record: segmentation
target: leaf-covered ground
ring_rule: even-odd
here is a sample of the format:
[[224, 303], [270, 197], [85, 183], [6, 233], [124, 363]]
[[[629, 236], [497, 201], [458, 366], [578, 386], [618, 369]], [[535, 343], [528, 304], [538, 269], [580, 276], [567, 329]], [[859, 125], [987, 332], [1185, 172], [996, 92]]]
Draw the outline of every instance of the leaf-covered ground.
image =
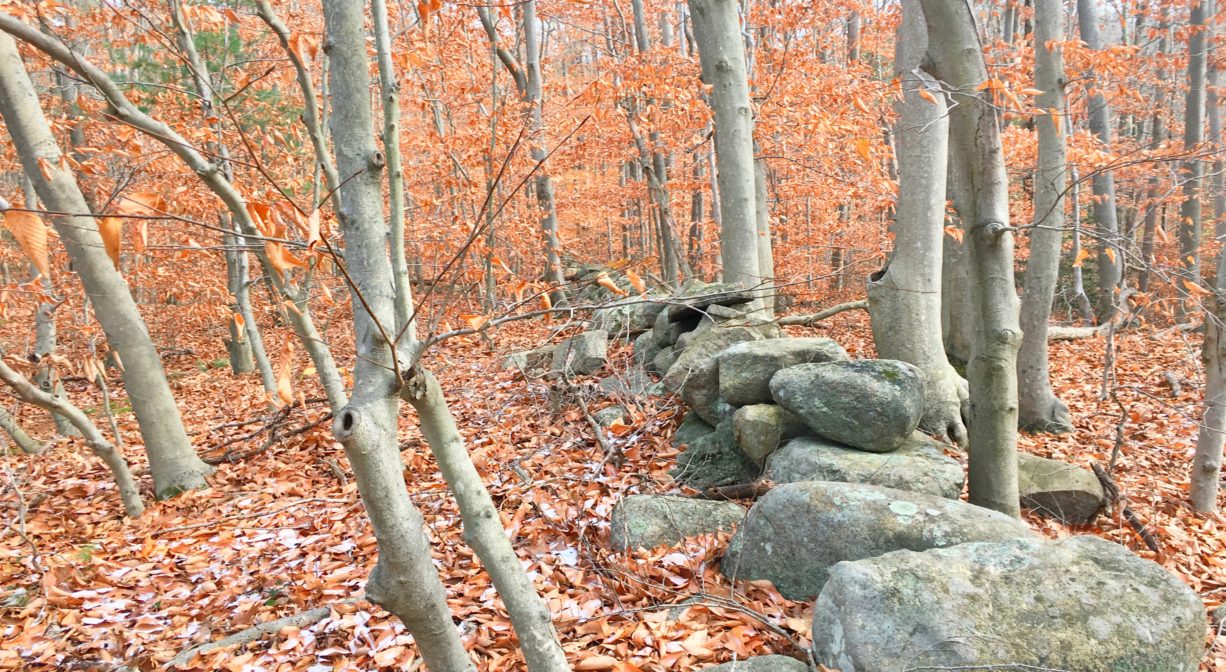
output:
[[[238, 458], [220, 465], [209, 489], [150, 504], [142, 519], [125, 520], [106, 470], [78, 441], [66, 442], [39, 456], [12, 455], [0, 459], [0, 668], [38, 670], [155, 669], [184, 649], [279, 617], [326, 605], [331, 614], [315, 624], [195, 658], [192, 669], [255, 670], [416, 669], [411, 637], [386, 612], [360, 600], [364, 579], [375, 563], [375, 545], [342, 450], [332, 441], [324, 403], [310, 401], [309, 375], [298, 380], [308, 404], [282, 416], [267, 412], [255, 377], [235, 379], [224, 366], [219, 334], [180, 324], [154, 325], [155, 339], [164, 346], [191, 350], [165, 359], [195, 445], [208, 455]], [[671, 400], [640, 400], [619, 443], [627, 458], [619, 470], [607, 464], [580, 409], [545, 384], [499, 369], [500, 355], [544, 338], [544, 325], [519, 325], [493, 335], [493, 343], [452, 341], [431, 355], [428, 364], [439, 373], [472, 455], [503, 514], [504, 523], [549, 605], [576, 670], [691, 670], [728, 659], [769, 652], [792, 653], [809, 642], [810, 604], [784, 600], [767, 585], [729, 585], [716, 568], [726, 537], [699, 538], [677, 548], [618, 555], [608, 550], [608, 514], [624, 493], [675, 491], [667, 472], [675, 457], [670, 440], [682, 410]], [[1083, 464], [1108, 462], [1122, 428], [1115, 478], [1132, 508], [1160, 543], [1161, 553], [1151, 551], [1127, 522], [1104, 515], [1090, 528], [1074, 529], [1027, 515], [1028, 522], [1051, 537], [1090, 532], [1114, 540], [1164, 565], [1201, 594], [1210, 610], [1226, 600], [1226, 518], [1194, 515], [1184, 503], [1200, 393], [1199, 338], [1170, 331], [1127, 334], [1116, 339], [1115, 398], [1100, 400], [1104, 339], [1054, 343], [1052, 368], [1057, 391], [1072, 407], [1077, 432], [1064, 436], [1023, 437], [1023, 449]], [[424, 514], [457, 621], [481, 670], [522, 670], [509, 622], [487, 577], [462, 539], [458, 514], [406, 407], [401, 423], [405, 474], [414, 501]], [[872, 356], [864, 318], [845, 314], [816, 331], [835, 336], [853, 355]], [[136, 425], [116, 376], [114, 398], [129, 457], [143, 474]], [[69, 378], [71, 397], [102, 423], [99, 392]], [[1226, 671], [1226, 637], [1217, 637], [1202, 669]], [[50, 424], [40, 413], [25, 409], [20, 418], [36, 436], [50, 436]], [[1172, 397], [1166, 371], [1182, 382], [1182, 394]], [[624, 364], [630, 352], [622, 347], [616, 359]], [[591, 410], [604, 403], [592, 391]]]

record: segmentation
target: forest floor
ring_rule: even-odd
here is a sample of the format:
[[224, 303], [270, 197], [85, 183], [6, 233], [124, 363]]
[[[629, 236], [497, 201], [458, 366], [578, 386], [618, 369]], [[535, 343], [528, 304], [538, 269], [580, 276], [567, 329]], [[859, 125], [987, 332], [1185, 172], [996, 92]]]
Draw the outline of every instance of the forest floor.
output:
[[[247, 670], [415, 669], [415, 652], [400, 622], [360, 597], [377, 548], [343, 451], [332, 441], [324, 403], [309, 401], [312, 391], [301, 353], [296, 370], [308, 405], [270, 415], [255, 377], [230, 375], [219, 333], [159, 315], [153, 337], [164, 348], [187, 349], [164, 359], [196, 448], [213, 457], [232, 451], [206, 489], [154, 503], [139, 520], [124, 520], [109, 473], [76, 439], [40, 455], [0, 457], [0, 669], [63, 670], [155, 669], [185, 649], [264, 622], [324, 605], [330, 615], [303, 629], [289, 628], [252, 644], [196, 657], [192, 669]], [[730, 584], [717, 570], [726, 535], [698, 538], [676, 548], [618, 554], [610, 552], [608, 516], [616, 500], [627, 493], [676, 491], [667, 473], [676, 456], [670, 439], [684, 409], [670, 399], [642, 400], [618, 444], [627, 458], [619, 470], [606, 463], [581, 410], [550, 393], [547, 383], [498, 369], [502, 356], [545, 338], [542, 324], [520, 324], [494, 334], [492, 342], [452, 340], [428, 356], [427, 365], [439, 374], [474, 460], [501, 510], [508, 531], [549, 604], [563, 642], [578, 670], [696, 670], [717, 662], [770, 652], [791, 654], [809, 642], [811, 604], [785, 600], [766, 584]], [[1094, 526], [1074, 529], [1026, 514], [1028, 523], [1050, 537], [1089, 533], [1112, 539], [1162, 564], [1198, 592], [1211, 610], [1226, 600], [1226, 517], [1194, 515], [1185, 504], [1202, 379], [1197, 335], [1151, 331], [1118, 336], [1115, 351], [1116, 398], [1100, 399], [1105, 339], [1053, 343], [1054, 388], [1071, 407], [1077, 431], [1064, 436], [1023, 436], [1022, 449], [1080, 464], [1107, 463], [1122, 431], [1114, 477], [1129, 504], [1160, 544], [1156, 554], [1123, 519], [1101, 515]], [[401, 420], [406, 479], [414, 502], [422, 510], [457, 621], [481, 670], [523, 669], [504, 610], [462, 536], [459, 515], [406, 406]], [[846, 313], [815, 329], [793, 330], [834, 336], [854, 357], [873, 355], [865, 317]], [[131, 462], [144, 475], [138, 430], [115, 374], [111, 393]], [[69, 377], [69, 396], [105, 426], [99, 391]], [[1226, 671], [1226, 636], [1218, 636], [1201, 669]], [[50, 423], [37, 411], [23, 410], [21, 420], [35, 436], [50, 436]], [[18, 319], [0, 328], [7, 344], [24, 343], [29, 337], [7, 332], [29, 322]], [[614, 351], [614, 368], [630, 359], [628, 346]], [[1181, 380], [1182, 392], [1175, 397], [1164, 373]]]

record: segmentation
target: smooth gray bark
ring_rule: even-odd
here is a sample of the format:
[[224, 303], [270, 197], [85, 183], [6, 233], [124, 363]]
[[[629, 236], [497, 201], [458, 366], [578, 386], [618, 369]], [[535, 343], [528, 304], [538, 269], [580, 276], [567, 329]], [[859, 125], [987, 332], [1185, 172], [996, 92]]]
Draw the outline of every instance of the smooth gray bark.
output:
[[[1184, 152], [1196, 152], [1204, 139], [1204, 117], [1206, 90], [1208, 29], [1205, 18], [1213, 15], [1213, 0], [1194, 0], [1191, 7], [1189, 49], [1187, 76], [1188, 92], [1186, 97], [1184, 127]], [[1183, 198], [1180, 209], [1179, 243], [1180, 255], [1180, 273], [1183, 283], [1201, 284], [1200, 248], [1203, 234], [1202, 189], [1204, 166], [1199, 158], [1189, 157], [1182, 166]], [[1183, 299], [1177, 306], [1177, 319], [1184, 321], [1196, 313], [1195, 300], [1182, 288]]]
[[[98, 429], [81, 410], [62, 397], [45, 393], [25, 377], [10, 367], [0, 357], [0, 379], [7, 385], [24, 401], [66, 418], [78, 429], [92, 452], [103, 460], [112, 473], [126, 514], [133, 517], [141, 516], [144, 509], [138, 488], [127, 463], [119, 451]], [[0, 34], [0, 44], [9, 39], [6, 34]], [[0, 45], [0, 55], [4, 51]]]
[[4, 408], [0, 406], [0, 427], [13, 441], [22, 452], [29, 455], [40, 454], [45, 451], [48, 445], [33, 438], [21, 427], [13, 416]]
[[1019, 426], [1027, 431], [1066, 432], [1073, 429], [1067, 406], [1054, 395], [1050, 382], [1047, 330], [1058, 277], [1065, 224], [1064, 197], [1066, 186], [1066, 148], [1058, 113], [1064, 109], [1064, 68], [1061, 46], [1048, 50], [1049, 43], [1060, 42], [1064, 35], [1062, 3], [1058, 0], [1035, 0], [1035, 88], [1043, 92], [1036, 97], [1037, 108], [1057, 112], [1034, 117], [1038, 133], [1038, 164], [1034, 182], [1034, 212], [1029, 254], [1025, 272], [1020, 321], [1024, 336], [1018, 356]]
[[[141, 430], [157, 497], [166, 497], [207, 485], [205, 477], [214, 470], [197, 457], [188, 439], [157, 352], [125, 282], [106, 253], [96, 224], [72, 173], [59, 169], [61, 152], [50, 129], [12, 37], [7, 32], [0, 36], [0, 111], [25, 170], [43, 201], [52, 211], [75, 214], [53, 217], [53, 223], [95, 308], [95, 312], [109, 342], [122, 359], [125, 385]], [[51, 166], [45, 178], [40, 160]], [[4, 15], [0, 21], [17, 21]]]
[[703, 82], [712, 87], [709, 101], [714, 113], [714, 134], [721, 221], [720, 247], [723, 281], [756, 288], [763, 280], [759, 267], [753, 140], [753, 112], [749, 94], [744, 44], [736, 0], [689, 0], [689, 9], [701, 64]]
[[1008, 182], [993, 91], [982, 86], [989, 76], [970, 4], [931, 0], [922, 1], [928, 32], [928, 58], [936, 76], [952, 89], [955, 104], [950, 113], [950, 161], [955, 165], [954, 201], [964, 227], [969, 256], [971, 303], [975, 312], [975, 340], [968, 372], [970, 400], [969, 437], [969, 502], [1015, 516], [1020, 514], [1017, 473], [1017, 393], [1016, 358], [1022, 335], [1018, 321], [1019, 304], [1015, 288], [1013, 238], [1009, 227]]
[[[1116, 309], [1116, 293], [1120, 283], [1123, 258], [1119, 240], [1119, 227], [1116, 203], [1114, 171], [1107, 169], [1097, 171], [1093, 176], [1092, 185], [1094, 195], [1093, 210], [1099, 241], [1097, 262], [1098, 274], [1098, 292], [1096, 310], [1100, 322], [1111, 321]], [[1095, 86], [1087, 101], [1089, 126], [1103, 151], [1111, 151], [1113, 141], [1110, 108], [1100, 86]], [[1099, 0], [1077, 0], [1077, 10], [1081, 37], [1089, 49], [1097, 51], [1105, 48], [1099, 25]]]
[[[542, 50], [536, 0], [525, 0], [522, 6], [522, 20], [524, 35], [525, 59], [524, 63], [525, 85], [524, 97], [529, 106], [529, 118], [533, 137], [531, 155], [535, 162], [543, 162], [548, 154], [544, 141], [542, 76], [540, 60]], [[535, 180], [536, 195], [542, 213], [541, 224], [545, 247], [545, 280], [555, 287], [552, 298], [555, 306], [565, 297], [562, 288], [564, 281], [561, 263], [561, 252], [553, 181], [546, 167], [542, 167]]]
[[[942, 266], [949, 126], [946, 98], [932, 78], [918, 69], [927, 47], [927, 34], [921, 7], [915, 3], [905, 3], [896, 41], [895, 72], [902, 85], [903, 98], [896, 106], [899, 117], [894, 129], [900, 181], [894, 229], [894, 248], [885, 268], [870, 277], [867, 290], [873, 337], [878, 357], [911, 362], [925, 373], [926, 408], [920, 427], [942, 439], [965, 446], [966, 434], [961, 408], [966, 400], [966, 383], [948, 362], [941, 338]], [[918, 92], [927, 90], [936, 102], [925, 100]]]

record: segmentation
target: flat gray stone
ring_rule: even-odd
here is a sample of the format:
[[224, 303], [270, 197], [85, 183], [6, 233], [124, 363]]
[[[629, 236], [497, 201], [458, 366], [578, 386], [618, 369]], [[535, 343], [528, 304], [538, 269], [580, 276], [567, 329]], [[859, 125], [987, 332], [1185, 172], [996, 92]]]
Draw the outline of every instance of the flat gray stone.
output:
[[874, 558], [836, 564], [815, 605], [812, 631], [816, 661], [844, 672], [902, 672], [906, 670], [1064, 670], [1072, 672], [1195, 672], [1205, 648], [1204, 608], [1198, 596], [1161, 566], [1136, 556], [1126, 548], [1094, 536], [1080, 536], [1054, 541], [1023, 539], [993, 543], [970, 543], [927, 552], [898, 551]]
[[1102, 486], [1093, 471], [1064, 462], [1019, 452], [1018, 457], [1019, 490], [1021, 506], [1033, 510], [1041, 516], [1052, 518], [1071, 524], [1085, 524], [1091, 522], [1105, 503], [1106, 499]]
[[731, 528], [743, 520], [746, 509], [734, 503], [673, 496], [651, 495], [631, 495], [617, 503], [611, 515], [611, 544], [614, 550], [621, 551], [631, 548], [651, 548], [674, 544], [688, 537]]
[[570, 337], [559, 343], [556, 347], [550, 368], [551, 372], [558, 373], [564, 372], [580, 375], [587, 375], [595, 372], [602, 368], [607, 360], [607, 351], [608, 333], [601, 330], [592, 330]]
[[754, 404], [774, 403], [770, 388], [770, 380], [779, 370], [802, 364], [850, 360], [846, 351], [830, 338], [781, 338], [739, 343], [726, 348], [719, 356], [719, 394], [732, 406], [742, 406]]
[[780, 485], [759, 499], [733, 538], [720, 567], [723, 575], [741, 580], [769, 579], [784, 597], [797, 600], [814, 598], [826, 583], [830, 568], [840, 561], [869, 558], [900, 549], [919, 550], [952, 546], [973, 541], [1001, 541], [1033, 534], [1021, 521], [991, 510], [950, 499], [863, 484], [807, 481]]
[[846, 447], [818, 437], [803, 437], [794, 439], [770, 455], [763, 478], [779, 483], [810, 481], [834, 481], [867, 484], [958, 500], [964, 484], [964, 471], [959, 461], [944, 454], [941, 444], [921, 433], [917, 432], [900, 447], [891, 453], [870, 453]]
[[697, 440], [715, 432], [715, 427], [707, 423], [691, 410], [685, 415], [674, 436], [673, 445], [678, 448], [691, 444]]

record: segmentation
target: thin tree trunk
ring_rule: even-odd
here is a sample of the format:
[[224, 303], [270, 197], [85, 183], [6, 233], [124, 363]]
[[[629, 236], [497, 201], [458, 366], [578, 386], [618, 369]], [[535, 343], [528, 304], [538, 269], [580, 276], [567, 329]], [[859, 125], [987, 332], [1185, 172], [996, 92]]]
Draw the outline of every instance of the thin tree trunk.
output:
[[[533, 136], [531, 155], [535, 162], [543, 162], [547, 155], [544, 139], [542, 77], [540, 61], [542, 52], [536, 8], [536, 0], [525, 0], [522, 6], [522, 22], [524, 31], [525, 63], [525, 99], [529, 103], [531, 129]], [[566, 297], [561, 288], [564, 282], [561, 260], [561, 246], [559, 236], [554, 185], [548, 169], [543, 167], [536, 179], [536, 193], [542, 214], [541, 225], [544, 238], [546, 267], [544, 277], [555, 289], [552, 293], [553, 304], [557, 305]]]
[[1018, 320], [1019, 305], [1015, 287], [1013, 238], [1009, 227], [1008, 183], [993, 90], [984, 86], [989, 77], [970, 4], [922, 0], [928, 31], [928, 56], [935, 68], [934, 74], [959, 93], [959, 104], [950, 112], [951, 162], [957, 164], [954, 200], [966, 231], [971, 275], [970, 290], [975, 316], [975, 342], [968, 368], [970, 417], [969, 502], [1015, 516], [1019, 515], [1016, 445], [1017, 435], [1017, 393], [1016, 360], [1022, 336]]
[[[966, 383], [948, 362], [941, 339], [941, 288], [949, 124], [946, 98], [934, 81], [918, 69], [927, 47], [927, 35], [921, 6], [908, 2], [902, 5], [903, 16], [896, 35], [895, 72], [902, 84], [903, 98], [896, 106], [899, 116], [895, 129], [900, 185], [894, 230], [894, 250], [885, 268], [870, 277], [867, 288], [873, 337], [879, 357], [911, 362], [925, 373], [926, 406], [920, 427], [942, 439], [965, 446], [966, 431], [962, 418], [962, 406], [966, 399]], [[926, 101], [920, 94], [921, 89], [931, 92], [935, 102]]]
[[754, 175], [753, 112], [749, 95], [745, 55], [736, 0], [689, 0], [689, 6], [701, 63], [703, 81], [712, 87], [709, 101], [714, 113], [715, 149], [718, 172], [717, 178], [721, 213], [721, 262], [724, 282], [738, 284], [746, 288], [756, 288], [762, 280], [759, 264]]
[[75, 214], [53, 217], [53, 223], [95, 308], [109, 342], [122, 359], [125, 385], [135, 411], [149, 460], [157, 497], [167, 497], [208, 484], [204, 478], [214, 470], [197, 457], [189, 442], [163, 370], [161, 360], [124, 281], [106, 252], [95, 222], [72, 173], [54, 167], [47, 170], [50, 179], [44, 176], [40, 161], [52, 167], [60, 165], [61, 154], [40, 107], [39, 102], [13, 40], [7, 33], [0, 35], [0, 111], [24, 167], [44, 203], [53, 211]]
[[35, 439], [25, 432], [8, 410], [0, 406], [0, 429], [4, 430], [23, 453], [30, 455], [37, 455], [45, 451], [48, 445]]
[[[57, 331], [54, 314], [57, 305], [47, 300], [40, 300], [36, 308], [35, 317], [35, 339], [34, 356], [38, 364], [33, 380], [43, 392], [63, 397], [66, 393], [53, 357], [57, 349]], [[57, 434], [68, 437], [79, 436], [79, 431], [65, 418], [53, 412], [52, 416]], [[26, 207], [32, 209], [39, 209], [39, 202], [32, 181], [23, 174], [22, 183]], [[39, 277], [39, 271], [31, 264], [31, 277], [37, 279], [45, 297], [54, 296], [54, 288], [49, 277]]]
[[[1183, 199], [1180, 210], [1179, 242], [1180, 248], [1180, 275], [1185, 286], [1180, 288], [1183, 298], [1177, 305], [1177, 319], [1186, 321], [1197, 312], [1185, 287], [1189, 284], [1199, 285], [1201, 281], [1200, 254], [1203, 226], [1201, 195], [1204, 167], [1200, 159], [1189, 157], [1182, 166], [1183, 188]], [[1191, 9], [1191, 32], [1189, 38], [1189, 54], [1187, 75], [1188, 89], [1185, 108], [1184, 152], [1196, 152], [1204, 139], [1205, 90], [1208, 32], [1206, 17], [1213, 15], [1213, 0], [1194, 0]]]
[[1038, 163], [1034, 185], [1034, 228], [1030, 238], [1030, 250], [1025, 272], [1020, 322], [1024, 336], [1018, 356], [1019, 426], [1027, 431], [1066, 432], [1073, 429], [1067, 406], [1055, 396], [1050, 383], [1047, 329], [1058, 278], [1065, 223], [1063, 194], [1066, 188], [1066, 149], [1058, 112], [1064, 109], [1064, 68], [1062, 54], [1057, 43], [1064, 39], [1063, 10], [1060, 0], [1035, 0], [1035, 88], [1042, 92], [1037, 97], [1037, 107], [1057, 113], [1037, 116], [1035, 122], [1038, 132]]
[[[755, 208], [755, 218], [759, 275], [763, 296], [763, 305], [764, 315], [769, 318], [774, 315], [776, 298], [774, 283], [774, 263], [771, 233], [767, 166], [764, 159], [754, 159]], [[755, 142], [755, 154], [758, 153]]]
[[[144, 509], [138, 488], [127, 463], [119, 451], [97, 428], [80, 409], [60, 397], [45, 393], [19, 373], [15, 371], [0, 359], [0, 379], [12, 389], [22, 400], [66, 418], [77, 428], [93, 453], [102, 459], [112, 473], [126, 514], [132, 517], [140, 516]], [[11, 39], [5, 34], [0, 34], [0, 44]]]
[[[1111, 320], [1116, 309], [1116, 292], [1121, 279], [1122, 256], [1119, 241], [1119, 228], [1116, 201], [1114, 173], [1111, 169], [1103, 169], [1094, 173], [1092, 183], [1094, 195], [1093, 210], [1099, 241], [1099, 251], [1097, 260], [1098, 276], [1098, 291], [1096, 311], [1099, 319], [1104, 323]], [[1110, 153], [1112, 145], [1111, 111], [1100, 86], [1095, 86], [1087, 102], [1090, 129], [1098, 141], [1100, 149]], [[1098, 0], [1078, 0], [1077, 7], [1081, 37], [1089, 49], [1099, 51], [1105, 48], [1099, 27]]]

